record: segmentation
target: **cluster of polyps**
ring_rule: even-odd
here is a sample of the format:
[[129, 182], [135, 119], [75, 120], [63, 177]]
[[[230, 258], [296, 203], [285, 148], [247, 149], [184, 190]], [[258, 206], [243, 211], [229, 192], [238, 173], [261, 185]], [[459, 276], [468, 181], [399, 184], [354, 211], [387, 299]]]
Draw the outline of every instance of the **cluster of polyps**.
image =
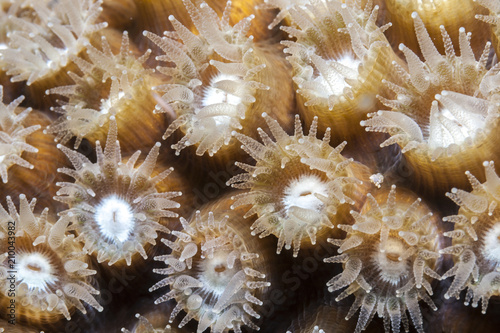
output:
[[[402, 320], [407, 332], [408, 326], [407, 309], [418, 332], [423, 332], [423, 320], [418, 303], [421, 298], [435, 310], [437, 309], [429, 296], [433, 294], [429, 278], [441, 279], [435, 271], [438, 256], [439, 244], [436, 222], [431, 211], [415, 195], [402, 192], [396, 198], [396, 188], [393, 184], [390, 191], [376, 194], [377, 199], [369, 193], [361, 212], [351, 211], [355, 224], [338, 226], [348, 233], [345, 239], [328, 239], [331, 243], [339, 247], [339, 255], [325, 259], [325, 262], [342, 263], [344, 268], [342, 273], [332, 278], [327, 284], [331, 292], [347, 287], [336, 299], [338, 301], [354, 293], [356, 298], [346, 318], [347, 320], [361, 307], [355, 332], [360, 332], [366, 328], [375, 313], [384, 318], [384, 325], [387, 333], [392, 326], [393, 332], [399, 332]], [[381, 197], [388, 200], [382, 202]]]
[[96, 143], [97, 162], [93, 163], [84, 155], [58, 144], [76, 169], [62, 168], [58, 170], [76, 179], [74, 183], [66, 182], [57, 183], [61, 188], [54, 199], [58, 200], [69, 205], [69, 209], [59, 213], [71, 230], [75, 230], [78, 235], [76, 239], [84, 243], [84, 249], [90, 253], [97, 252], [98, 262], [109, 260], [109, 266], [123, 259], [130, 265], [134, 254], [139, 252], [143, 258], [148, 258], [144, 247], [149, 243], [154, 245], [159, 231], [169, 233], [168, 229], [159, 222], [161, 217], [178, 217], [170, 209], [179, 208], [180, 204], [170, 200], [182, 194], [178, 192], [158, 192], [156, 185], [161, 182], [173, 171], [172, 167], [152, 177], [160, 147], [159, 142], [153, 147], [141, 165], [136, 169], [135, 165], [142, 152], [138, 151], [125, 162], [122, 162], [119, 142], [117, 138], [117, 127], [112, 115], [106, 145], [103, 152], [99, 142]]
[[500, 179], [496, 173], [493, 162], [484, 162], [486, 174], [486, 182], [480, 183], [472, 174], [466, 173], [473, 188], [471, 192], [454, 188], [446, 195], [461, 207], [457, 215], [447, 216], [442, 220], [454, 223], [455, 229], [444, 234], [453, 239], [453, 245], [440, 251], [454, 256], [455, 265], [443, 275], [443, 278], [454, 276], [453, 280], [444, 298], [454, 297], [459, 298], [461, 291], [467, 288], [465, 303], [467, 306], [472, 300], [472, 306], [476, 307], [481, 299], [483, 314], [487, 310], [489, 298], [495, 295], [500, 296], [500, 213], [498, 207], [500, 199]]
[[[244, 19], [232, 27], [229, 23], [232, 2], [228, 1], [221, 19], [206, 3], [196, 6], [189, 0], [182, 0], [199, 34], [195, 35], [172, 16], [168, 17], [174, 27], [176, 32], [169, 32], [162, 38], [150, 32], [143, 33], [166, 53], [157, 57], [157, 60], [175, 63], [175, 67], [157, 67], [159, 71], [169, 76], [171, 80], [155, 89], [164, 93], [161, 101], [155, 111], [173, 114], [175, 119], [169, 126], [164, 135], [164, 140], [180, 127], [185, 135], [178, 143], [172, 146], [178, 155], [185, 147], [197, 145], [196, 154], [202, 156], [206, 151], [211, 157], [224, 145], [228, 145], [234, 132], [242, 129], [241, 120], [245, 118], [247, 110], [255, 101], [254, 93], [258, 89], [268, 89], [268, 87], [258, 81], [256, 76], [266, 65], [255, 59], [252, 43], [253, 38], [246, 36], [253, 16]], [[214, 68], [216, 74], [210, 77], [209, 72]]]
[[[19, 212], [16, 208], [11, 198], [7, 196], [8, 213], [0, 204], [0, 302], [4, 308], [9, 305], [14, 292], [16, 303], [21, 305], [17, 314], [20, 320], [30, 319], [38, 320], [42, 323], [58, 321], [63, 315], [67, 320], [71, 320], [71, 313], [75, 307], [85, 314], [86, 310], [82, 302], [87, 303], [99, 311], [103, 310], [93, 296], [100, 293], [89, 284], [89, 276], [96, 274], [95, 270], [88, 269], [88, 259], [81, 247], [59, 222], [52, 224], [47, 221], [48, 208], [39, 215], [33, 213], [35, 206], [36, 200], [28, 201], [25, 195], [20, 195]], [[13, 271], [16, 272], [13, 280], [9, 278]]]
[[277, 253], [281, 252], [282, 248], [290, 249], [293, 243], [293, 255], [297, 256], [303, 239], [308, 236], [315, 245], [317, 232], [326, 227], [333, 228], [331, 220], [340, 205], [354, 202], [348, 195], [353, 185], [360, 182], [354, 175], [351, 168], [353, 160], [344, 158], [341, 154], [346, 142], [335, 148], [330, 146], [330, 129], [327, 130], [322, 140], [316, 138], [317, 118], [312, 122], [308, 135], [304, 135], [299, 117], [295, 117], [295, 132], [293, 136], [288, 135], [275, 120], [264, 114], [265, 119], [276, 141], [272, 140], [263, 130], [259, 129], [263, 144], [249, 137], [237, 133], [237, 137], [242, 143], [245, 151], [257, 161], [255, 166], [237, 162], [238, 166], [247, 172], [231, 178], [227, 183], [236, 188], [248, 189], [247, 192], [234, 196], [235, 202], [232, 207], [252, 205], [245, 217], [257, 214], [258, 218], [251, 227], [253, 236], [259, 234], [261, 238], [272, 234], [278, 237]]
[[150, 292], [165, 286], [170, 288], [169, 292], [156, 300], [156, 304], [174, 299], [177, 303], [170, 317], [170, 323], [182, 309], [187, 313], [178, 326], [183, 326], [192, 319], [198, 320], [198, 327], [197, 332], [203, 332], [210, 327], [212, 333], [227, 332], [231, 329], [237, 332], [241, 332], [241, 326], [246, 325], [253, 329], [260, 329], [252, 322], [251, 317], [260, 318], [260, 314], [252, 307], [262, 305], [262, 301], [257, 297], [264, 287], [268, 287], [271, 283], [264, 281], [265, 275], [258, 270], [257, 261], [260, 255], [249, 251], [243, 237], [228, 223], [228, 216], [222, 217], [216, 216], [211, 212], [204, 216], [198, 211], [190, 223], [183, 218], [180, 219], [184, 230], [171, 232], [179, 238], [174, 243], [163, 238], [162, 241], [173, 250], [171, 254], [155, 257], [155, 260], [164, 261], [169, 267], [161, 269], [155, 269], [154, 272], [168, 276], [150, 288]]
[[427, 154], [434, 160], [443, 155], [450, 155], [459, 151], [464, 145], [469, 146], [480, 141], [492, 128], [499, 113], [497, 84], [499, 77], [497, 65], [488, 70], [486, 66], [489, 54], [490, 43], [488, 42], [480, 59], [476, 61], [470, 42], [470, 35], [461, 27], [459, 34], [460, 57], [456, 55], [450, 38], [444, 27], [441, 28], [445, 50], [444, 56], [438, 52], [423, 23], [417, 14], [413, 13], [416, 35], [425, 61], [421, 61], [416, 54], [403, 44], [399, 47], [406, 57], [407, 69], [394, 63], [395, 70], [400, 75], [399, 82], [383, 82], [394, 92], [395, 98], [391, 99], [382, 96], [378, 98], [392, 111], [379, 111], [369, 115], [371, 118], [361, 123], [368, 131], [387, 132], [392, 136], [380, 145], [383, 147], [396, 143], [406, 152], [414, 149], [419, 153]]

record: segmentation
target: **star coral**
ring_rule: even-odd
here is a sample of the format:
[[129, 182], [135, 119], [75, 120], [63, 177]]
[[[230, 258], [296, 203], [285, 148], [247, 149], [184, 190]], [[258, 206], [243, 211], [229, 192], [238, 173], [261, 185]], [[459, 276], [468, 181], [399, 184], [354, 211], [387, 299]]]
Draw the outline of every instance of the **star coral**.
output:
[[[0, 205], [21, 215], [26, 204], [37, 220], [45, 217], [75, 250], [66, 258], [90, 274], [79, 279], [99, 308], [84, 300], [65, 297], [83, 308], [67, 304], [69, 322], [63, 312], [46, 306], [42, 295], [39, 310], [33, 310], [24, 291], [27, 283], [50, 284], [70, 273], [63, 266], [56, 278], [47, 270], [48, 253], [60, 252], [51, 248], [50, 232], [43, 244], [17, 237], [16, 259], [23, 264], [16, 277], [16, 310], [5, 311], [9, 297], [1, 297], [0, 332], [107, 332], [121, 329], [155, 332], [237, 331], [286, 332], [342, 332], [367, 331], [488, 332], [498, 329], [498, 207], [494, 207], [497, 177], [492, 168], [500, 155], [498, 123], [498, 81], [497, 0], [236, 0], [103, 0], [0, 0], [0, 79], [5, 104], [20, 102], [13, 111], [17, 117], [32, 109], [19, 125], [49, 127], [24, 137], [23, 142], [39, 150], [18, 155], [34, 169], [13, 165], [7, 170], [8, 183], [0, 182]], [[394, 132], [366, 132], [359, 121], [372, 121], [379, 111], [402, 113], [390, 129], [401, 135], [409, 122], [423, 137], [421, 148], [398, 143], [380, 147]], [[328, 293], [327, 280], [352, 274], [352, 262], [332, 265], [322, 260], [336, 255], [337, 248], [327, 244], [328, 237], [353, 259], [367, 258], [354, 282]], [[395, 226], [414, 207], [417, 213], [434, 213], [410, 234], [391, 228], [384, 250], [381, 245], [382, 226]], [[370, 205], [376, 203], [385, 214], [391, 184], [397, 185], [396, 203], [401, 210], [383, 220]], [[174, 259], [194, 249], [184, 237], [189, 234], [198, 249], [190, 269], [175, 271]], [[433, 149], [426, 149], [433, 101], [437, 103], [438, 136]], [[235, 233], [255, 257], [246, 261], [228, 251], [239, 242], [224, 240]], [[422, 266], [415, 253], [404, 259], [414, 240], [433, 254]], [[204, 282], [204, 288], [178, 288], [187, 275]], [[198, 209], [205, 229], [193, 236], [187, 230], [194, 225]], [[222, 310], [214, 308], [223, 289], [230, 304]], [[45, 250], [39, 256], [25, 257], [25, 248]], [[294, 115], [300, 114], [299, 126], [303, 134], [294, 136]], [[212, 259], [201, 247], [217, 242]], [[482, 305], [485, 313], [454, 300], [457, 296], [474, 306]], [[37, 199], [37, 206], [18, 199], [20, 194]], [[142, 244], [126, 243], [143, 230]], [[416, 27], [410, 15], [415, 10], [422, 20]], [[245, 288], [247, 279], [260, 284], [256, 289]], [[155, 182], [172, 167], [176, 167], [164, 181]], [[0, 149], [13, 150], [17, 145], [0, 143]], [[5, 248], [5, 232], [0, 230], [0, 248]], [[435, 303], [437, 311], [421, 302], [422, 298]], [[11, 311], [16, 312], [16, 327], [9, 323]], [[254, 237], [263, 235], [272, 227], [276, 237]], [[391, 280], [408, 286], [408, 290], [386, 282]], [[444, 246], [441, 240], [441, 227], [447, 230]], [[133, 316], [141, 312], [151, 325]], [[183, 217], [188, 226], [185, 230], [175, 213]], [[92, 12], [79, 11], [86, 5], [94, 6]], [[144, 186], [145, 191], [131, 189], [132, 184]], [[408, 106], [404, 112], [388, 104]], [[354, 291], [337, 303], [335, 297]], [[432, 258], [444, 247], [441, 258]], [[171, 327], [166, 326], [174, 308]], [[215, 220], [208, 225], [210, 210]], [[157, 282], [163, 286], [149, 292]], [[419, 91], [427, 82], [430, 89]], [[426, 105], [421, 113], [415, 106]]]
[[284, 52], [291, 55], [286, 58], [293, 66], [293, 78], [297, 91], [298, 104], [302, 115], [308, 123], [314, 115], [320, 118], [320, 123], [336, 123], [336, 130], [332, 134], [336, 142], [358, 137], [363, 134], [359, 129], [359, 121], [365, 117], [366, 113], [376, 110], [377, 104], [376, 95], [382, 91], [379, 81], [392, 78], [391, 61], [399, 61], [384, 35], [384, 31], [389, 28], [390, 24], [379, 27], [376, 23], [379, 6], [372, 7], [371, 0], [363, 8], [360, 1], [348, 1], [344, 3], [337, 1], [312, 1], [302, 6], [296, 5], [290, 7], [291, 27], [282, 27], [295, 41], [284, 40], [280, 43], [286, 46]]
[[414, 14], [415, 28], [425, 62], [420, 61], [413, 51], [402, 44], [399, 46], [408, 61], [408, 71], [397, 67], [400, 73], [403, 85], [386, 82], [396, 94], [396, 99], [388, 99], [380, 97], [383, 103], [394, 111], [380, 111], [371, 115], [370, 119], [361, 123], [370, 131], [380, 131], [390, 133], [392, 137], [380, 145], [385, 146], [395, 143], [400, 144], [404, 152], [414, 150], [427, 152], [433, 160], [457, 150], [462, 143], [471, 145], [479, 131], [487, 132], [491, 129], [487, 126], [498, 117], [499, 110], [495, 102], [498, 97], [494, 84], [497, 80], [497, 68], [487, 69], [486, 63], [489, 52], [489, 42], [486, 46], [482, 57], [476, 61], [464, 29], [460, 29], [460, 56], [456, 55], [446, 30], [442, 27], [443, 40], [446, 46], [446, 55], [439, 54], [418, 15]]
[[[101, 40], [101, 51], [88, 43], [86, 52], [89, 59], [78, 57], [72, 59], [84, 75], [80, 76], [72, 72], [67, 73], [74, 80], [74, 85], [62, 86], [49, 89], [46, 93], [63, 96], [68, 100], [59, 107], [51, 109], [62, 115], [47, 128], [45, 132], [56, 134], [56, 140], [65, 145], [72, 137], [77, 136], [73, 147], [78, 148], [83, 138], [88, 138], [95, 135], [99, 128], [108, 123], [110, 116], [115, 115], [119, 121], [130, 115], [124, 115], [128, 109], [133, 109], [127, 113], [137, 113], [136, 107], [147, 105], [148, 100], [144, 101], [144, 96], [148, 96], [152, 85], [152, 74], [154, 70], [145, 68], [144, 64], [151, 54], [151, 50], [146, 51], [142, 56], [136, 58], [131, 49], [128, 34], [125, 30], [122, 35], [119, 52], [115, 54], [107, 38], [103, 36]], [[150, 103], [152, 108], [155, 103]]]
[[399, 47], [407, 59], [407, 69], [394, 62], [394, 69], [400, 77], [399, 82], [382, 81], [393, 91], [393, 97], [379, 96], [383, 104], [392, 110], [382, 110], [368, 115], [369, 119], [362, 121], [361, 125], [368, 131], [382, 132], [390, 134], [390, 138], [381, 143], [381, 147], [398, 144], [412, 168], [422, 169], [415, 182], [426, 185], [434, 184], [434, 190], [442, 194], [452, 186], [466, 186], [466, 179], [462, 176], [466, 169], [476, 172], [481, 162], [496, 152], [495, 140], [500, 112], [498, 101], [500, 96], [498, 92], [497, 83], [499, 79], [498, 66], [487, 67], [491, 43], [487, 42], [479, 61], [475, 58], [470, 42], [470, 36], [462, 27], [459, 32], [460, 56], [456, 55], [450, 38], [444, 27], [440, 26], [446, 54], [439, 54], [419, 16], [413, 12], [414, 27], [424, 60], [420, 60], [416, 54], [402, 43]]

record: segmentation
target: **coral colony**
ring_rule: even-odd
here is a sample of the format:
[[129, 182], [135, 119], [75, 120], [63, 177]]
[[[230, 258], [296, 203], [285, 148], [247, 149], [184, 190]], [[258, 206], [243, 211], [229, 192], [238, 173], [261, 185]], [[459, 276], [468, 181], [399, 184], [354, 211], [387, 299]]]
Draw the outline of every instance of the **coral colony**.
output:
[[122, 332], [126, 333], [209, 332], [320, 333], [343, 332], [485, 332], [497, 330], [500, 293], [500, 161], [500, 1], [494, 0], [120, 0], [0, 0], [0, 308], [0, 332]]

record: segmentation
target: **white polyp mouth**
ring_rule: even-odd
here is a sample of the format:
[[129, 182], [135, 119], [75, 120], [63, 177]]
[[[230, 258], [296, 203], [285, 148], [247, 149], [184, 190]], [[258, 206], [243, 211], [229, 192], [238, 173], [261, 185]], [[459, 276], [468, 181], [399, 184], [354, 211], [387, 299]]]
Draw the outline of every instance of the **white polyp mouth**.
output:
[[459, 97], [479, 100], [473, 97], [469, 97], [454, 92], [442, 91], [441, 94], [436, 95], [436, 98], [439, 102], [438, 112], [431, 114], [429, 140], [429, 145], [433, 148], [446, 148], [453, 144], [460, 145], [468, 138], [474, 138], [475, 134], [486, 127], [487, 115], [479, 113], [473, 106], [465, 104], [465, 106]]
[[379, 242], [379, 251], [376, 252], [374, 257], [376, 265], [378, 266], [382, 280], [396, 286], [401, 279], [407, 274], [407, 266], [406, 261], [400, 261], [399, 259], [403, 254], [405, 252], [406, 248], [402, 241], [391, 237], [389, 237], [384, 248], [382, 248]]
[[[320, 73], [314, 80], [319, 83], [324, 87], [326, 91], [328, 96], [323, 96], [326, 98], [331, 95], [339, 95], [343, 94], [345, 88], [351, 87], [345, 80], [346, 78], [345, 73], [341, 73], [331, 67], [329, 71], [328, 69], [327, 77]], [[346, 67], [352, 71], [352, 75], [348, 78], [354, 78], [355, 74], [358, 70], [358, 66], [360, 65], [361, 61], [355, 57], [350, 54], [346, 54], [337, 60], [330, 60], [326, 63], [331, 64], [332, 62], [336, 62]]]
[[123, 91], [121, 91], [117, 94], [119, 95], [115, 98], [109, 98], [101, 100], [101, 104], [100, 111], [101, 114], [108, 114], [111, 109], [113, 106], [115, 104], [126, 95], [125, 94]]
[[38, 289], [46, 292], [48, 285], [53, 284], [57, 281], [57, 277], [55, 276], [49, 260], [40, 253], [34, 252], [20, 255], [17, 268], [19, 281], [26, 284], [30, 290]]
[[123, 242], [128, 239], [134, 228], [135, 221], [131, 207], [127, 202], [113, 195], [104, 199], [103, 199], [96, 209], [95, 218], [101, 232], [107, 240]]
[[210, 81], [210, 86], [206, 87], [202, 101], [202, 105], [203, 107], [211, 105], [216, 104], [224, 103], [234, 105], [239, 105], [241, 102], [241, 98], [238, 96], [227, 92], [221, 89], [214, 87], [214, 85], [218, 82], [226, 80], [237, 81], [241, 79], [238, 76], [225, 74], [221, 73], [214, 77]]
[[295, 179], [284, 189], [284, 197], [282, 201], [286, 214], [292, 206], [315, 211], [321, 211], [324, 206], [323, 202], [314, 195], [318, 194], [327, 197], [328, 193], [326, 184], [318, 177], [313, 175], [306, 175], [299, 178], [300, 179]]
[[337, 60], [336, 61], [341, 64], [349, 68], [357, 71], [359, 66], [361, 62], [357, 57], [355, 57], [351, 54], [345, 54]]
[[484, 241], [482, 251], [483, 256], [488, 260], [493, 261], [500, 265], [500, 222], [496, 222], [485, 234]]
[[205, 257], [201, 262], [202, 266], [199, 279], [203, 284], [206, 289], [212, 293], [217, 296], [221, 296], [228, 284], [235, 273], [234, 267], [230, 268], [228, 267], [227, 260], [229, 253], [222, 251], [217, 251], [212, 258]]

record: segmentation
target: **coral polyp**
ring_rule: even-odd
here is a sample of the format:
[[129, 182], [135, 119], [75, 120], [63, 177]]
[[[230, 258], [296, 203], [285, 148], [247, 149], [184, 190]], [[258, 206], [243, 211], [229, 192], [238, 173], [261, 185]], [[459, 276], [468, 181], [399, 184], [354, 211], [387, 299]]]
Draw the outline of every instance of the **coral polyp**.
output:
[[476, 0], [478, 4], [484, 7], [490, 11], [486, 15], [480, 14], [476, 14], [475, 18], [485, 22], [491, 25], [491, 38], [492, 42], [497, 54], [500, 50], [500, 5], [497, 1], [493, 0]]
[[63, 105], [51, 109], [61, 115], [54, 123], [47, 127], [46, 132], [55, 134], [57, 141], [64, 144], [73, 137], [77, 137], [73, 147], [78, 148], [83, 138], [95, 137], [100, 127], [108, 123], [110, 116], [115, 115], [120, 124], [124, 123], [123, 118], [130, 117], [139, 107], [148, 110], [148, 102], [151, 109], [154, 105], [154, 101], [150, 93], [154, 81], [152, 76], [153, 70], [144, 68], [144, 62], [149, 58], [151, 50], [146, 51], [142, 56], [136, 57], [130, 47], [128, 34], [125, 30], [122, 35], [120, 49], [116, 54], [106, 37], [102, 37], [100, 50], [89, 44], [86, 50], [88, 61], [81, 57], [74, 57], [73, 61], [84, 75], [78, 75], [72, 72], [68, 73], [75, 84], [48, 89], [46, 93], [64, 96], [67, 100], [59, 102]]
[[[30, 15], [18, 17], [14, 14], [8, 17], [12, 22], [12, 31], [7, 31], [8, 47], [0, 50], [0, 67], [10, 76], [12, 81], [26, 81], [28, 85], [54, 74], [65, 67], [71, 61], [71, 57], [78, 55], [89, 41], [92, 34], [106, 27], [108, 23], [102, 22], [98, 23], [97, 20], [102, 10], [101, 5], [103, 0], [62, 0], [57, 2], [47, 1], [35, 1], [32, 6], [29, 1], [25, 1], [25, 7], [31, 7], [36, 17], [35, 23]], [[16, 6], [21, 10], [23, 6]]]
[[[475, 58], [470, 42], [470, 36], [462, 27], [459, 32], [460, 57], [456, 55], [450, 38], [445, 28], [441, 26], [442, 37], [445, 47], [445, 54], [439, 53], [417, 13], [412, 13], [416, 35], [425, 61], [421, 61], [415, 53], [402, 43], [399, 47], [407, 59], [408, 70], [394, 63], [394, 69], [400, 75], [399, 82], [383, 81], [393, 92], [393, 97], [379, 96], [383, 104], [392, 111], [384, 110], [369, 114], [369, 119], [360, 123], [369, 131], [388, 133], [392, 136], [382, 143], [381, 147], [398, 144], [401, 148], [407, 160], [413, 167], [426, 169], [420, 176], [425, 185], [433, 183], [438, 191], [448, 190], [456, 178], [455, 186], [463, 186], [467, 179], [456, 177], [472, 167], [476, 168], [488, 156], [495, 153], [495, 146], [487, 143], [495, 140], [495, 136], [499, 113], [497, 81], [499, 77], [497, 67], [487, 68], [490, 46], [488, 41], [479, 60]], [[467, 158], [457, 158], [458, 154], [461, 154]], [[443, 172], [445, 165], [449, 167]]]
[[184, 310], [186, 314], [179, 325], [179, 329], [193, 319], [198, 321], [197, 333], [201, 333], [210, 327], [210, 332], [217, 333], [230, 331], [241, 332], [241, 326], [247, 326], [253, 329], [260, 329], [251, 319], [261, 317], [256, 309], [263, 303], [259, 297], [270, 284], [266, 278], [266, 274], [261, 273], [263, 260], [259, 253], [253, 252], [257, 248], [252, 248], [255, 244], [246, 242], [241, 226], [241, 217], [234, 213], [224, 216], [219, 216], [218, 212], [206, 212], [206, 207], [203, 212], [197, 211], [190, 221], [180, 218], [184, 230], [171, 232], [179, 238], [174, 242], [162, 239], [165, 244], [173, 250], [171, 254], [155, 257], [155, 260], [163, 261], [170, 267], [153, 270], [157, 273], [168, 276], [150, 288], [150, 292], [169, 285], [170, 291], [156, 300], [156, 304], [174, 299], [177, 304], [170, 316], [171, 323], [180, 311]]
[[284, 131], [277, 121], [264, 114], [263, 116], [275, 140], [274, 142], [263, 130], [259, 129], [262, 143], [243, 135], [235, 134], [242, 144], [242, 148], [257, 162], [253, 165], [237, 162], [238, 166], [247, 172], [233, 177], [227, 182], [234, 187], [248, 191], [234, 196], [235, 202], [232, 207], [251, 205], [245, 217], [257, 214], [258, 218], [251, 227], [253, 236], [259, 234], [260, 238], [273, 234], [278, 238], [277, 253], [281, 252], [282, 248], [291, 249], [293, 244], [293, 255], [297, 256], [303, 239], [308, 236], [312, 244], [316, 244], [316, 236], [327, 228], [333, 228], [332, 219], [341, 205], [355, 203], [350, 196], [354, 190], [362, 181], [357, 178], [355, 162], [342, 156], [341, 153], [346, 144], [345, 142], [335, 148], [330, 146], [330, 129], [327, 130], [322, 140], [317, 138], [317, 118], [312, 122], [308, 135], [304, 135], [299, 116], [295, 116], [295, 133], [291, 136]]
[[315, 1], [300, 6], [296, 5], [289, 8], [292, 26], [281, 28], [297, 41], [281, 41], [286, 47], [284, 52], [291, 55], [286, 59], [293, 65], [294, 80], [298, 95], [298, 103], [303, 117], [310, 123], [312, 116], [318, 116], [321, 122], [336, 123], [336, 130], [332, 135], [336, 138], [335, 142], [341, 142], [347, 138], [356, 137], [363, 133], [359, 129], [359, 121], [365, 117], [366, 113], [376, 110], [377, 101], [375, 96], [381, 91], [380, 80], [392, 77], [391, 61], [399, 61], [383, 34], [390, 24], [379, 27], [376, 25], [378, 6], [372, 7], [371, 1], [366, 3], [366, 8], [361, 8], [361, 1], [347, 1], [343, 3], [336, 1]]
[[377, 17], [378, 7], [367, 12], [358, 7], [359, 3], [351, 2], [347, 5], [336, 1], [327, 2], [319, 2], [293, 7], [290, 11], [292, 21], [297, 27], [283, 27], [282, 29], [297, 39], [297, 42], [283, 41], [288, 48], [284, 51], [291, 54], [289, 61], [294, 65], [295, 73], [294, 79], [299, 88], [298, 92], [305, 98], [306, 105], [327, 105], [330, 110], [337, 104], [344, 94], [353, 98], [352, 86], [358, 78], [358, 67], [372, 47], [388, 46], [382, 32], [390, 26], [376, 27], [375, 21]]
[[[60, 223], [52, 224], [48, 221], [48, 208], [39, 215], [33, 213], [36, 203], [36, 199], [29, 202], [24, 194], [19, 196], [19, 211], [10, 197], [7, 197], [8, 212], [0, 205], [0, 228], [1, 234], [0, 253], [0, 302], [4, 308], [11, 304], [13, 298], [18, 305], [14, 317], [21, 321], [37, 325], [58, 321], [63, 316], [69, 321], [75, 308], [84, 313], [88, 312], [82, 302], [86, 303], [101, 312], [103, 308], [96, 300], [94, 296], [100, 293], [90, 285], [89, 277], [96, 274], [96, 270], [88, 269], [89, 259], [78, 243], [74, 241], [74, 236], [67, 234], [65, 229]], [[8, 313], [4, 311], [2, 317], [7, 320]]]
[[456, 297], [458, 299], [462, 290], [467, 289], [465, 304], [477, 307], [481, 300], [482, 313], [486, 313], [489, 300], [492, 296], [500, 296], [500, 222], [499, 203], [500, 178], [495, 171], [494, 162], [484, 162], [486, 177], [485, 183], [480, 183], [478, 179], [468, 172], [467, 175], [472, 186], [471, 192], [453, 188], [451, 192], [446, 195], [461, 207], [457, 215], [447, 216], [442, 220], [454, 223], [454, 230], [444, 234], [453, 239], [453, 245], [442, 250], [442, 253], [452, 254], [455, 263], [453, 267], [443, 275], [443, 278], [454, 277], [452, 282], [444, 298]]
[[424, 332], [423, 319], [418, 303], [421, 298], [435, 311], [436, 307], [430, 297], [434, 293], [430, 283], [432, 279], [441, 279], [435, 271], [438, 262], [440, 243], [436, 218], [428, 207], [416, 195], [400, 190], [396, 196], [396, 186], [393, 185], [389, 192], [381, 190], [374, 195], [368, 194], [367, 202], [360, 212], [351, 211], [355, 224], [338, 226], [348, 233], [345, 239], [328, 239], [331, 243], [339, 247], [338, 251], [339, 255], [325, 259], [326, 262], [343, 264], [343, 272], [327, 282], [328, 290], [332, 292], [347, 287], [335, 300], [339, 301], [352, 294], [356, 297], [345, 319], [352, 317], [359, 308], [360, 312], [355, 332], [360, 332], [366, 328], [375, 314], [384, 318], [384, 328], [387, 333], [392, 326], [393, 332], [399, 332], [402, 321], [408, 332], [408, 320], [406, 310], [410, 314], [413, 324], [418, 332]]
[[167, 32], [163, 38], [149, 32], [143, 33], [165, 52], [157, 60], [174, 63], [175, 67], [158, 67], [157, 69], [171, 78], [168, 83], [156, 87], [156, 91], [162, 92], [162, 102], [158, 104], [156, 111], [171, 114], [175, 119], [167, 129], [164, 136], [164, 140], [180, 127], [185, 136], [172, 147], [178, 153], [187, 146], [197, 145], [196, 154], [203, 155], [206, 151], [211, 157], [224, 145], [229, 145], [233, 132], [242, 129], [241, 121], [248, 116], [247, 111], [256, 100], [254, 96], [257, 89], [269, 89], [266, 85], [258, 81], [257, 74], [267, 66], [257, 60], [252, 44], [253, 39], [246, 36], [253, 16], [247, 17], [233, 26], [228, 23], [232, 3], [228, 1], [221, 19], [206, 3], [195, 5], [189, 0], [183, 1], [200, 35], [195, 35], [171, 15], [169, 19], [174, 27], [176, 32]]
[[24, 159], [22, 157], [23, 152], [37, 153], [38, 149], [30, 144], [26, 143], [26, 138], [41, 127], [40, 125], [35, 125], [24, 128], [23, 122], [32, 110], [31, 108], [23, 109], [18, 107], [24, 99], [24, 95], [19, 97], [7, 105], [2, 102], [3, 98], [3, 86], [0, 85], [0, 173], [3, 183], [8, 183], [8, 169], [13, 165], [19, 165], [19, 166], [32, 169], [34, 166]]
[[443, 40], [447, 47], [445, 55], [439, 54], [418, 15], [414, 14], [415, 27], [425, 62], [420, 61], [413, 51], [401, 43], [400, 48], [405, 55], [408, 63], [408, 73], [400, 67], [403, 85], [396, 85], [388, 83], [396, 95], [396, 99], [392, 100], [381, 98], [382, 102], [394, 111], [380, 111], [371, 115], [371, 119], [361, 123], [369, 130], [389, 132], [392, 136], [381, 145], [385, 146], [398, 142], [402, 147], [404, 152], [414, 149], [428, 151], [434, 160], [448, 153], [446, 149], [452, 149], [467, 141], [472, 142], [479, 130], [486, 130], [486, 125], [496, 118], [498, 111], [495, 104], [489, 102], [497, 92], [491, 84], [496, 74], [496, 70], [487, 71], [486, 62], [489, 51], [488, 43], [482, 58], [476, 61], [464, 29], [460, 29], [460, 56], [456, 56], [447, 32], [442, 28]]
[[70, 208], [59, 213], [62, 222], [77, 233], [76, 240], [84, 243], [84, 250], [90, 253], [96, 253], [98, 262], [108, 261], [109, 266], [124, 259], [131, 266], [133, 254], [139, 253], [145, 260], [148, 256], [144, 247], [149, 244], [155, 245], [158, 232], [168, 233], [169, 229], [160, 222], [160, 218], [170, 218], [178, 216], [170, 209], [179, 208], [180, 204], [172, 200], [183, 193], [177, 191], [160, 192], [155, 188], [173, 171], [172, 167], [152, 177], [159, 152], [160, 144], [154, 146], [140, 166], [135, 167], [141, 153], [139, 150], [126, 161], [122, 160], [119, 141], [117, 139], [117, 128], [115, 120], [112, 115], [106, 145], [103, 151], [98, 140], [96, 144], [97, 162], [93, 163], [82, 154], [61, 145], [57, 145], [66, 155], [73, 165], [75, 169], [61, 168], [57, 170], [75, 179], [75, 183], [65, 182], [57, 183], [61, 188], [54, 199], [67, 204]]
[[[446, 27], [450, 38], [455, 46], [455, 51], [458, 51], [459, 37], [459, 28], [464, 28], [474, 36], [470, 41], [472, 47], [476, 56], [479, 56], [485, 43], [489, 38], [490, 34], [486, 24], [477, 21], [474, 14], [485, 14], [486, 10], [480, 6], [480, 0], [386, 0], [378, 1], [384, 11], [383, 22], [392, 22], [393, 28], [387, 31], [388, 38], [396, 49], [399, 43], [403, 43], [408, 47], [421, 56], [422, 54], [418, 52], [418, 39], [413, 30], [413, 26], [411, 18], [412, 13], [417, 13], [422, 20], [426, 27], [430, 36], [439, 52], [444, 52], [446, 46], [441, 37], [441, 26]], [[446, 13], [446, 15], [435, 15], [438, 13]], [[464, 13], [469, 13], [469, 15], [464, 15]]]

